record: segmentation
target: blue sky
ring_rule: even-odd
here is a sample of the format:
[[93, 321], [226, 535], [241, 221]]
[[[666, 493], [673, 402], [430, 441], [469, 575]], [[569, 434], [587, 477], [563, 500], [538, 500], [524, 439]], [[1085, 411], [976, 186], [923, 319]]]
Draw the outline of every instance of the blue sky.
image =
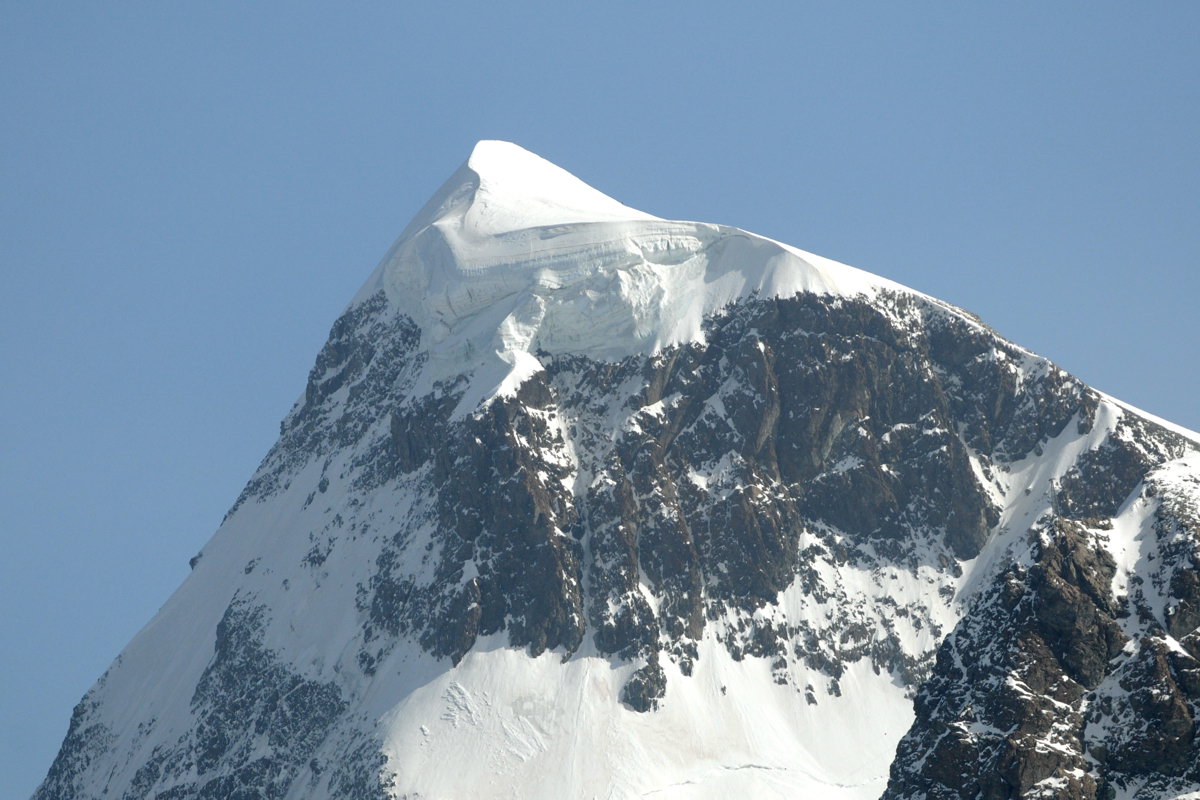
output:
[[172, 591], [271, 443], [335, 317], [415, 211], [483, 137], [515, 140], [624, 202], [659, 216], [734, 224], [858, 266], [971, 309], [1004, 334], [1117, 397], [1191, 428], [1200, 428], [1197, 291], [1200, 107], [1200, 3], [757, 3], [742, 11], [720, 3], [613, 3], [571, 7], [547, 3], [7, 3], [0, 4], [0, 326], [5, 380], [0, 390], [0, 509], [6, 553], [0, 564], [0, 769], [3, 797], [27, 798], [50, 765], [75, 703]]

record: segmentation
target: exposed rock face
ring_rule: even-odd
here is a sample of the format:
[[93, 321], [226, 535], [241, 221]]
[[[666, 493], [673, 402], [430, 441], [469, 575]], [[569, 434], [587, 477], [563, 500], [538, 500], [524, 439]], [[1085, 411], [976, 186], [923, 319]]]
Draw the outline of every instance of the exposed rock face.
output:
[[[1026, 553], [995, 577], [939, 649], [933, 673], [916, 698], [917, 722], [900, 743], [886, 797], [1053, 797], [1058, 798], [1173, 797], [1197, 790], [1197, 730], [1200, 621], [1192, 610], [1200, 547], [1196, 475], [1170, 467], [1154, 470], [1191, 447], [1175, 436], [1136, 420], [1118, 427], [1101, 446], [1085, 454], [1067, 474], [1055, 504], [1067, 514], [1047, 514], [1034, 526]], [[1148, 517], [1137, 534], [1140, 541], [1118, 543], [1115, 531], [1140, 514]], [[1112, 554], [1136, 560], [1137, 572], [1118, 575]], [[1096, 486], [1126, 495], [1115, 503]], [[1104, 455], [1113, 459], [1112, 470], [1104, 468]]]
[[[458, 402], [453, 383], [389, 412], [390, 448], [375, 450], [369, 474], [417, 475], [437, 496], [427, 511], [441, 546], [431, 581], [421, 586], [394, 570], [409, 542], [401, 537], [384, 548], [369, 586], [360, 595], [368, 642], [414, 633], [431, 652], [458, 661], [479, 638], [505, 629], [513, 646], [574, 652], [590, 629], [597, 651], [630, 659], [668, 653], [686, 670], [707, 621], [733, 615], [739, 622], [722, 637], [732, 653], [823, 664], [835, 679], [843, 662], [869, 656], [880, 668], [919, 678], [929, 653], [915, 653], [888, 632], [866, 645], [844, 619], [816, 629], [750, 620], [807, 570], [810, 594], [828, 592], [813, 570], [818, 564], [925, 567], [949, 576], [960, 559], [977, 556], [1000, 512], [971, 465], [990, 470], [995, 455], [1026, 452], [1072, 425], [1087, 430], [1098, 399], [1056, 368], [1019, 384], [1017, 367], [1028, 357], [978, 326], [898, 295], [887, 314], [863, 302], [804, 296], [747, 303], [710, 323], [706, 343], [613, 364], [572, 357], [554, 358], [516, 394], [462, 420], [451, 419]], [[345, 364], [326, 367], [338, 376], [364, 358], [348, 351]], [[362, 663], [367, 670], [381, 655], [367, 651]]]
[[888, 796], [968, 797], [1001, 798], [1027, 796], [1094, 797], [1097, 787], [1083, 751], [1083, 696], [1103, 679], [1108, 661], [1119, 653], [1127, 640], [1116, 621], [1107, 586], [1114, 572], [1112, 561], [1088, 547], [1086, 532], [1072, 524], [1053, 524], [1031, 536], [1029, 564], [1014, 564], [1001, 573], [939, 650], [933, 674], [916, 699], [918, 721], [900, 744]]
[[[479, 378], [470, 371], [429, 380], [429, 360], [447, 357], [383, 290], [361, 296], [336, 323], [280, 436], [177, 595], [77, 708], [65, 743], [36, 800], [103, 795], [131, 798], [238, 797], [573, 796], [601, 781], [618, 797], [693, 785], [701, 797], [767, 789], [845, 797], [1167, 797], [1200, 788], [1200, 460], [1195, 443], [1117, 406], [1045, 360], [1006, 342], [967, 313], [913, 293], [884, 289], [867, 296], [815, 291], [752, 293], [706, 316], [698, 336], [660, 349], [608, 358], [565, 350], [523, 352], [538, 365], [488, 402], [475, 404]], [[686, 705], [712, 707], [715, 719], [751, 696], [783, 706], [779, 753], [748, 747], [747, 761], [695, 776], [752, 737], [754, 724], [677, 751], [669, 738], [710, 734], [654, 725]], [[536, 694], [508, 697], [492, 675], [471, 673], [473, 657], [518, 650], [531, 670], [550, 654], [561, 667]], [[577, 766], [579, 731], [610, 730], [633, 768]], [[855, 763], [863, 729], [878, 717], [883, 759], [864, 774]], [[162, 664], [172, 683], [139, 694], [147, 664]], [[475, 299], [451, 286], [444, 305], [459, 310]], [[675, 760], [661, 778], [647, 776], [668, 750]], [[537, 240], [579, 235], [546, 227]], [[544, 301], [520, 294], [522, 314]], [[563, 705], [579, 709], [568, 723], [558, 719]]]
[[1103, 680], [1089, 698], [1086, 734], [1089, 753], [1106, 768], [1101, 772], [1116, 789], [1143, 797], [1170, 796], [1193, 790], [1200, 784], [1200, 644], [1200, 617], [1196, 613], [1200, 575], [1200, 512], [1195, 474], [1153, 476], [1146, 481], [1139, 500], [1157, 502], [1140, 554], [1147, 569], [1131, 580], [1130, 590], [1124, 602], [1125, 625], [1135, 637], [1119, 657], [1109, 664]]

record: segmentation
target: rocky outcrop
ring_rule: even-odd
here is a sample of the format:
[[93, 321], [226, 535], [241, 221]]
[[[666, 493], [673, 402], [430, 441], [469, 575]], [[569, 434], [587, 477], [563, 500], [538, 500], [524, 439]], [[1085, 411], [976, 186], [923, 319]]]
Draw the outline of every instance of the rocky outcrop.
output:
[[[1197, 791], [1200, 781], [1197, 765], [1200, 661], [1190, 645], [1200, 634], [1191, 607], [1200, 546], [1194, 515], [1200, 497], [1193, 479], [1182, 484], [1154, 471], [1153, 459], [1143, 459], [1133, 468], [1131, 454], [1159, 451], [1163, 459], [1180, 444], [1173, 435], [1157, 431], [1157, 443], [1143, 434], [1120, 445], [1102, 445], [1075, 468], [1066, 484], [1077, 488], [1080, 474], [1105, 475], [1099, 454], [1120, 452], [1109, 480], [1128, 495], [1129, 473], [1136, 471], [1140, 500], [1158, 504], [1140, 543], [1146, 569], [1132, 576], [1128, 592], [1114, 592], [1117, 570], [1111, 555], [1113, 521], [1098, 521], [1095, 512], [1116, 514], [1119, 504], [1098, 505], [1100, 496], [1089, 489], [1088, 519], [1100, 527], [1091, 529], [1073, 520], [1049, 514], [1032, 533], [1028, 553], [998, 575], [939, 649], [933, 673], [916, 698], [917, 721], [899, 745], [886, 798], [1014, 797], [1103, 798], [1122, 796], [1163, 799]], [[1082, 506], [1074, 494], [1065, 502], [1058, 505], [1077, 512]]]
[[998, 575], [939, 649], [933, 673], [915, 699], [917, 721], [899, 745], [886, 798], [927, 798], [1096, 797], [1096, 786], [1083, 746], [1084, 695], [1102, 681], [1109, 662], [1126, 644], [1108, 588], [1115, 570], [1110, 556], [1091, 547], [1088, 531], [1070, 522], [1047, 519], [1031, 537], [1027, 564], [1015, 563]]

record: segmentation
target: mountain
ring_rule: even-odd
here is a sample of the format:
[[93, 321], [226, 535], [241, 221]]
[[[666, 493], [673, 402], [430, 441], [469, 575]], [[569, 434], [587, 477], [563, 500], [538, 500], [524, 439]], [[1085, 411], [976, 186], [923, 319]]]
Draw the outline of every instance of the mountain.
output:
[[35, 798], [728, 798], [1176, 797], [1200, 791], [1200, 445], [1197, 437], [1095, 391], [1046, 360], [1005, 340], [968, 312], [861, 271], [729, 226], [663, 220], [624, 206], [513, 144], [483, 141], [413, 220], [334, 326], [276, 442], [179, 589], [76, 707], [65, 742]]

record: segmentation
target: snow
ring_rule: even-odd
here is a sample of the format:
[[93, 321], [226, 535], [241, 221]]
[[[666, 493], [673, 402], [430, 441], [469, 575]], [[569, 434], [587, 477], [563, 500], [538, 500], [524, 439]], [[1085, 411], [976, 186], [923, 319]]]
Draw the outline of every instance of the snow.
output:
[[666, 663], [671, 690], [659, 712], [639, 715], [618, 703], [619, 690], [633, 669], [596, 656], [576, 656], [565, 662], [553, 652], [532, 659], [523, 651], [481, 642], [459, 665], [422, 684], [380, 718], [390, 768], [397, 774], [396, 792], [436, 797], [464, 797], [478, 789], [476, 779], [463, 780], [466, 772], [488, 774], [488, 797], [725, 798], [736, 792], [755, 797], [819, 796], [836, 800], [879, 797], [896, 742], [912, 722], [911, 704], [898, 686], [875, 675], [866, 661], [851, 665], [843, 677], [843, 697], [823, 697], [818, 705], [805, 704], [793, 688], [774, 684], [766, 659], [735, 660], [709, 635], [705, 638], [694, 676], [685, 679]]
[[655, 353], [668, 346], [702, 340], [705, 317], [746, 296], [787, 297], [803, 291], [849, 296], [872, 295], [881, 289], [912, 291], [876, 276], [739, 229], [703, 223], [664, 220], [622, 205], [543, 159], [509, 143], [484, 140], [408, 226], [356, 297], [358, 303], [383, 288], [392, 304], [419, 324], [429, 361], [416, 392], [438, 380], [469, 373], [475, 374], [458, 412], [467, 413], [496, 396], [507, 395], [541, 367], [535, 353], [578, 353], [604, 361]]
[[[476, 144], [466, 163], [443, 186], [410, 224], [400, 237], [434, 223], [455, 224], [476, 236], [497, 235], [525, 229], [585, 222], [640, 220], [657, 220], [653, 216], [626, 206], [590, 186], [556, 165], [512, 143], [484, 139]], [[465, 193], [471, 194], [468, 203], [461, 203]]]
[[[1102, 532], [1102, 540], [1114, 559], [1116, 567], [1112, 583], [1113, 596], [1124, 598], [1128, 593], [1130, 577], [1136, 573], [1139, 562], [1145, 566], [1152, 553], [1152, 542], [1148, 535], [1151, 530], [1156, 503], [1143, 496], [1140, 487], [1130, 502], [1126, 503], [1112, 521], [1110, 530]], [[1127, 630], [1134, 628], [1131, 620], [1125, 620]]]
[[[1116, 566], [1112, 587], [1114, 596], [1125, 597], [1131, 593], [1131, 580], [1138, 575], [1138, 592], [1162, 627], [1167, 627], [1161, 616], [1172, 602], [1166, 585], [1156, 573], [1162, 564], [1161, 541], [1155, 529], [1156, 514], [1162, 505], [1164, 494], [1188, 497], [1195, 503], [1200, 502], [1200, 453], [1193, 451], [1155, 468], [1135, 489], [1111, 521], [1111, 529], [1101, 532], [1102, 541], [1114, 559]], [[1137, 632], [1135, 620], [1127, 618], [1122, 621], [1127, 635], [1135, 636]], [[1173, 647], [1180, 647], [1171, 637], [1163, 635], [1163, 640]], [[1148, 485], [1153, 486], [1153, 491], [1145, 490]]]
[[1105, 398], [1098, 406], [1091, 430], [1083, 435], [1077, 434], [1079, 418], [1070, 420], [1057, 436], [1043, 443], [1041, 454], [1031, 453], [1021, 460], [1008, 465], [1006, 470], [996, 470], [989, 482], [975, 464], [973, 468], [1001, 507], [1001, 518], [995, 532], [977, 557], [963, 564], [964, 575], [959, 588], [959, 597], [965, 600], [984, 587], [987, 583], [1020, 548], [1028, 548], [1027, 534], [1041, 517], [1053, 510], [1053, 496], [1057, 490], [1057, 484], [1084, 453], [1097, 447], [1115, 430], [1124, 410]]

